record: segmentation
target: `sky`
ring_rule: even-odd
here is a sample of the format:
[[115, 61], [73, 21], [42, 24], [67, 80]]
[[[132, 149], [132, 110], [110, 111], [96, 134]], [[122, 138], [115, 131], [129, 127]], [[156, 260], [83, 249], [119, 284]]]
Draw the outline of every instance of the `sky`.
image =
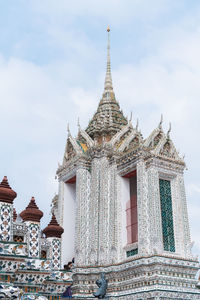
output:
[[139, 126], [145, 139], [159, 123], [161, 113], [164, 118], [164, 130], [168, 130], [170, 121], [172, 125], [171, 137], [181, 155], [185, 155], [186, 168], [185, 181], [192, 241], [194, 241], [193, 252], [200, 255], [200, 236], [199, 232], [200, 220], [200, 162], [199, 158], [200, 148], [199, 134], [200, 126], [200, 2], [196, 0], [85, 0], [16, 0], [0, 0], [0, 168], [0, 178], [7, 174], [11, 186], [18, 194], [14, 204], [19, 214], [27, 206], [31, 196], [35, 196], [38, 206], [44, 213], [42, 224], [43, 228], [50, 219], [50, 203], [57, 190], [57, 181], [55, 177], [58, 164], [62, 162], [67, 135], [67, 124], [69, 123], [72, 134], [77, 135], [77, 121], [79, 117], [81, 126], [85, 128], [96, 109], [103, 91], [106, 63], [107, 25], [111, 27], [111, 58], [113, 82], [115, 94], [125, 115], [133, 114], [133, 125], [139, 118]]

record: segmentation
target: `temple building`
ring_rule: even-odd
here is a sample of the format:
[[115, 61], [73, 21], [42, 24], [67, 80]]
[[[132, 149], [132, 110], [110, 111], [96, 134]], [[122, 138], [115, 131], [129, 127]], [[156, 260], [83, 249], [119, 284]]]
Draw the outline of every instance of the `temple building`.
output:
[[[44, 213], [37, 206], [34, 196], [19, 215], [12, 205], [17, 194], [9, 185], [7, 177], [4, 177], [0, 185], [0, 299], [13, 299], [16, 294], [19, 300], [22, 294], [24, 299], [62, 299], [66, 290], [72, 285], [73, 298], [77, 300], [95, 298], [94, 292], [97, 290], [96, 281], [104, 277], [107, 281], [106, 296], [100, 299], [143, 300], [173, 300], [200, 299], [200, 291], [197, 276], [199, 261], [192, 253], [184, 179], [185, 162], [177, 150], [170, 136], [171, 125], [167, 133], [162, 129], [163, 117], [148, 137], [144, 138], [138, 127], [138, 123], [134, 126], [131, 119], [125, 117], [115, 96], [111, 74], [110, 49], [110, 30], [108, 27], [107, 66], [103, 93], [96, 112], [85, 130], [78, 123], [78, 133], [76, 137], [72, 136], [69, 128], [63, 160], [57, 171], [59, 185], [58, 194], [53, 197], [51, 208], [52, 217], [47, 227], [41, 230], [40, 221]], [[73, 258], [75, 262], [71, 271], [63, 267]]]
[[198, 258], [192, 255], [190, 234], [184, 180], [185, 162], [176, 149], [170, 135], [171, 127], [166, 134], [162, 127], [162, 118], [158, 125], [147, 138], [143, 137], [137, 126], [133, 126], [132, 122], [125, 117], [115, 96], [111, 74], [109, 29], [108, 28], [107, 68], [103, 93], [96, 112], [85, 130], [79, 126], [77, 137], [73, 137], [68, 128], [68, 136], [62, 165], [58, 167], [59, 191], [58, 196], [54, 202], [53, 209], [58, 221], [64, 229], [62, 237], [62, 263], [66, 263], [71, 257], [75, 255], [75, 266], [73, 278], [73, 291], [75, 299], [92, 299], [96, 281], [103, 271], [108, 281], [107, 298], [115, 299], [200, 299], [200, 292], [196, 287], [197, 282], [195, 276], [199, 268]]

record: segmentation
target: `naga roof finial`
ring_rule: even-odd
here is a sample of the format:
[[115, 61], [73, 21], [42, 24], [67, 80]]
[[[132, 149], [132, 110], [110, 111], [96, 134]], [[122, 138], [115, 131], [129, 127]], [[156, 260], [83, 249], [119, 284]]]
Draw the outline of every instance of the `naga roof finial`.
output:
[[169, 124], [169, 128], [167, 134], [168, 139], [169, 138], [171, 130], [171, 121]]
[[131, 112], [129, 122], [133, 121], [132, 120], [132, 110]]

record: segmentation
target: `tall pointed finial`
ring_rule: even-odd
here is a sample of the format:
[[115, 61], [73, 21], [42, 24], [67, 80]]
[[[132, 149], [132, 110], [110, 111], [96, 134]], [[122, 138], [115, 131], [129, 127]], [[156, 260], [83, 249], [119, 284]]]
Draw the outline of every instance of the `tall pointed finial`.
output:
[[136, 129], [138, 132], [139, 123], [139, 119], [137, 118]]
[[113, 90], [112, 81], [111, 73], [111, 69], [110, 52], [110, 29], [109, 27], [107, 28], [108, 36], [107, 53], [107, 67], [106, 72], [105, 83], [104, 90]]
[[80, 131], [80, 121], [78, 116], [77, 126], [78, 124], [78, 131]]
[[69, 122], [67, 125], [67, 129], [68, 135], [69, 137], [71, 135], [69, 126]]
[[161, 114], [161, 119], [159, 123], [159, 129], [163, 128], [162, 127], [163, 119], [163, 114]]
[[132, 120], [132, 110], [131, 112], [129, 122], [133, 121]]

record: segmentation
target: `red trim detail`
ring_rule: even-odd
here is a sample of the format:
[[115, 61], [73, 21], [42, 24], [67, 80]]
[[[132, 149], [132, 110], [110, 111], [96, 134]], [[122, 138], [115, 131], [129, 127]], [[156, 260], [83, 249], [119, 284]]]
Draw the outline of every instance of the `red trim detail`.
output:
[[71, 178], [67, 181], [65, 182], [68, 183], [75, 183], [76, 181], [76, 176], [75, 176]]
[[134, 171], [132, 171], [129, 173], [123, 176], [124, 178], [128, 178], [136, 176], [137, 173], [135, 169]]

